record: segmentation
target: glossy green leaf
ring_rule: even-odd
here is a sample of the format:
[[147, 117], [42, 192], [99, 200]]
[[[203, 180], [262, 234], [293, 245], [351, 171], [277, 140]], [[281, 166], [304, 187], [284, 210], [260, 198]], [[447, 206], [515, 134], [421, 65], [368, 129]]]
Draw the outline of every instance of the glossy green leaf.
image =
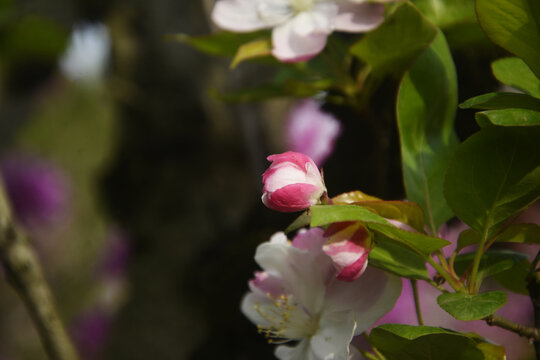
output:
[[370, 66], [374, 72], [381, 73], [393, 72], [398, 73], [402, 72], [409, 67], [412, 62], [429, 46], [437, 34], [437, 28], [432, 24], [410, 3], [404, 2], [398, 6], [378, 28], [368, 33], [359, 41], [351, 47], [350, 52]]
[[[513, 224], [509, 226], [500, 234], [495, 238], [495, 242], [519, 243], [536, 244], [540, 244], [540, 228], [538, 225], [529, 223], [522, 223], [518, 224]], [[457, 248], [458, 251], [467, 246], [477, 244], [480, 242], [481, 236], [476, 230], [469, 229], [462, 232], [459, 236]]]
[[516, 293], [528, 296], [529, 294], [527, 278], [531, 268], [531, 264], [527, 259], [522, 259], [509, 269], [494, 275], [494, 279], [504, 288]]
[[505, 58], [494, 61], [491, 66], [494, 76], [502, 83], [522, 91], [537, 98], [540, 98], [540, 78], [535, 75], [523, 60], [516, 57], [508, 57], [510, 58]]
[[241, 63], [247, 60], [271, 55], [272, 46], [271, 42], [269, 38], [255, 40], [242, 44], [238, 49], [230, 65], [230, 68], [233, 69], [237, 67]]
[[470, 0], [413, 0], [413, 2], [422, 13], [434, 24], [443, 29], [449, 27], [464, 23], [476, 23], [476, 18], [474, 6], [474, 2]]
[[451, 218], [453, 214], [447, 205], [443, 195], [443, 186], [444, 174], [453, 152], [459, 143], [453, 129], [455, 112], [457, 105], [457, 83], [455, 70], [452, 58], [443, 35], [439, 33], [433, 44], [429, 47], [405, 76], [399, 88], [397, 104], [397, 114], [401, 144], [401, 154], [405, 186], [408, 199], [419, 204], [422, 208], [426, 217], [426, 221], [432, 231], [436, 232], [439, 226]]
[[445, 293], [440, 295], [437, 299], [439, 306], [455, 318], [459, 320], [468, 321], [481, 319], [492, 314], [506, 303], [507, 299], [505, 293], [501, 291], [492, 291], [473, 295], [462, 293]]
[[482, 352], [484, 356], [484, 360], [506, 360], [506, 352], [504, 348], [504, 347], [490, 343], [486, 342], [482, 342], [478, 344], [477, 343], [477, 348]]
[[191, 36], [184, 34], [177, 34], [167, 35], [165, 39], [172, 41], [177, 41], [191, 46], [199, 51], [210, 55], [217, 56], [233, 57], [237, 52], [240, 46], [256, 39], [269, 36], [269, 32], [267, 30], [254, 32], [244, 33], [219, 32], [209, 35], [195, 36]]
[[378, 233], [385, 235], [386, 237], [398, 242], [419, 254], [423, 256], [428, 256], [433, 252], [449, 244], [448, 241], [418, 233], [411, 232], [400, 229], [391, 224], [382, 217], [360, 206], [350, 205], [315, 205], [310, 208], [311, 218], [311, 227], [327, 225], [331, 223], [349, 221], [359, 221], [364, 222], [369, 229]]
[[475, 114], [475, 118], [477, 122], [481, 127], [485, 127], [491, 124], [499, 126], [536, 126], [540, 125], [540, 111], [524, 109], [504, 109], [500, 110], [491, 110], [480, 112]]
[[493, 228], [519, 211], [526, 208], [540, 196], [540, 153], [537, 148], [540, 141], [540, 127], [518, 128], [489, 127], [484, 129], [467, 139], [457, 150], [448, 169], [444, 188], [446, 200], [456, 215], [471, 227], [481, 233], [485, 230], [488, 235]]
[[429, 280], [429, 275], [425, 265], [425, 261], [421, 256], [410, 250], [406, 247], [396, 242], [386, 240], [388, 239], [380, 240], [383, 235], [377, 234], [377, 246], [371, 250], [369, 254], [369, 263], [370, 265], [395, 274], [399, 276], [414, 279], [418, 279]]
[[488, 93], [483, 95], [477, 96], [467, 100], [459, 105], [460, 108], [465, 109], [471, 108], [489, 110], [494, 110], [511, 108], [520, 109], [526, 109], [540, 111], [540, 99], [524, 94], [514, 93]]
[[351, 192], [345, 193], [332, 198], [333, 203], [337, 205], [342, 204], [352, 204], [361, 206], [385, 218], [399, 221], [410, 226], [420, 232], [424, 232], [424, 215], [422, 210], [419, 205], [413, 202], [403, 201], [385, 201], [380, 199], [363, 193], [359, 191], [355, 191]]
[[380, 351], [387, 360], [453, 360], [458, 359], [477, 360], [484, 359], [482, 351], [478, 349], [475, 341], [466, 335], [440, 328], [425, 326], [417, 326], [393, 324], [384, 324], [372, 330], [369, 336], [370, 343]]
[[478, 20], [486, 34], [494, 43], [500, 46], [524, 60], [535, 74], [540, 78], [540, 6], [533, 3], [539, 0], [476, 0], [476, 8]]

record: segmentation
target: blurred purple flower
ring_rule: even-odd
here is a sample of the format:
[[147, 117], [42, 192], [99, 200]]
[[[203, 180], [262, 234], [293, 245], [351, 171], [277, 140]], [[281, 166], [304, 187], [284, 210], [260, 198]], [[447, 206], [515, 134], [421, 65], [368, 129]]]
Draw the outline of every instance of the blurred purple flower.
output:
[[289, 150], [306, 154], [320, 167], [326, 160], [333, 151], [335, 141], [342, 131], [342, 125], [334, 116], [321, 110], [319, 104], [312, 99], [308, 99], [299, 103], [290, 111], [286, 125], [286, 139]]
[[73, 339], [80, 354], [82, 354], [84, 359], [97, 359], [104, 346], [112, 325], [112, 319], [110, 315], [104, 311], [96, 308], [79, 315], [72, 324], [71, 329]]
[[124, 278], [127, 270], [131, 252], [131, 248], [129, 238], [123, 229], [116, 227], [112, 227], [109, 231], [107, 235], [105, 248], [102, 257], [102, 261], [99, 270], [101, 276], [106, 277], [117, 277]]
[[11, 202], [15, 216], [21, 224], [29, 230], [60, 224], [66, 218], [69, 206], [69, 182], [66, 175], [55, 165], [45, 160], [31, 155], [15, 153], [4, 157], [0, 165], [2, 176], [7, 194]]

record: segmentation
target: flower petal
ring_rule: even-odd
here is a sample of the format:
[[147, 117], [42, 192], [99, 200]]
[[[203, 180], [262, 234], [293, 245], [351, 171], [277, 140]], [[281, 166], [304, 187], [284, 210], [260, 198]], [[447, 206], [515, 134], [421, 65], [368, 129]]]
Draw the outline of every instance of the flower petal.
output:
[[311, 338], [311, 346], [318, 359], [323, 359], [346, 360], [349, 358], [349, 345], [354, 335], [356, 324], [354, 317], [349, 311], [343, 311], [339, 312], [324, 312], [321, 317], [319, 325], [319, 331]]
[[315, 358], [313, 354], [309, 345], [309, 340], [302, 340], [295, 346], [288, 346], [282, 345], [277, 347], [274, 354], [278, 359], [283, 360], [320, 360]]
[[252, 0], [218, 0], [213, 9], [211, 16], [214, 23], [221, 28], [237, 32], [248, 32], [268, 27], [259, 18], [257, 10], [257, 2]]
[[324, 191], [314, 185], [308, 184], [292, 184], [283, 187], [270, 194], [265, 192], [262, 197], [262, 202], [271, 209], [283, 212], [294, 212], [303, 210], [317, 203]]
[[326, 44], [327, 37], [327, 33], [314, 33], [309, 35], [303, 36], [296, 33], [293, 28], [293, 21], [289, 21], [274, 28], [272, 34], [273, 49], [272, 54], [278, 59], [285, 62], [296, 62], [309, 60], [323, 50]]
[[336, 280], [330, 285], [327, 292], [326, 305], [334, 311], [353, 309], [355, 319], [357, 323], [355, 334], [359, 334], [365, 331], [382, 316], [392, 309], [401, 292], [401, 280], [400, 278], [369, 266], [362, 276], [353, 282], [344, 282]]
[[339, 2], [339, 12], [334, 21], [335, 30], [355, 33], [358, 32], [364, 32], [372, 30], [381, 24], [384, 19], [384, 5], [370, 2], [356, 3], [355, 3], [346, 0]]
[[312, 228], [308, 230], [301, 229], [292, 241], [292, 245], [297, 248], [307, 250], [313, 253], [320, 253], [322, 250], [323, 243], [327, 240], [324, 236], [324, 230], [320, 228]]

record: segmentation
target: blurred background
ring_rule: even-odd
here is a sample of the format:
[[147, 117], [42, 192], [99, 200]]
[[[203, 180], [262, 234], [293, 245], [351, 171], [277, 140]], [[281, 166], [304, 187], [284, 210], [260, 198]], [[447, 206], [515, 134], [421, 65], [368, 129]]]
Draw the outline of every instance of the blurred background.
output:
[[[244, 64], [230, 72], [228, 61], [203, 55], [183, 44], [166, 40], [168, 34], [204, 35], [214, 30], [208, 17], [213, 1], [61, 0], [0, 0], [0, 161], [2, 176], [19, 222], [29, 234], [51, 284], [61, 314], [83, 359], [273, 359], [271, 348], [239, 310], [239, 303], [256, 266], [252, 258], [257, 245], [293, 221], [294, 215], [273, 213], [260, 203], [261, 179], [268, 155], [294, 147], [290, 119], [297, 104], [293, 100], [279, 99], [247, 104], [224, 103], [211, 95], [210, 88], [225, 92], [256, 84], [273, 74], [264, 65]], [[323, 109], [340, 120], [323, 158], [326, 183], [332, 195], [355, 189], [387, 199], [403, 198], [398, 139], [394, 123], [394, 103], [398, 81], [389, 79], [375, 92], [370, 108], [360, 115], [347, 108], [322, 103]], [[44, 353], [27, 314], [14, 292], [3, 281], [0, 285], [0, 360], [45, 359]], [[458, 70], [461, 100], [493, 90], [497, 86], [489, 71], [489, 62], [502, 54], [480, 36], [474, 38], [475, 47], [466, 47], [457, 36], [450, 37]], [[456, 127], [462, 140], [477, 130], [471, 112], [459, 111]], [[385, 123], [387, 131], [380, 135], [372, 119]], [[474, 22], [466, 25], [480, 33]], [[319, 105], [307, 105], [316, 112]]]

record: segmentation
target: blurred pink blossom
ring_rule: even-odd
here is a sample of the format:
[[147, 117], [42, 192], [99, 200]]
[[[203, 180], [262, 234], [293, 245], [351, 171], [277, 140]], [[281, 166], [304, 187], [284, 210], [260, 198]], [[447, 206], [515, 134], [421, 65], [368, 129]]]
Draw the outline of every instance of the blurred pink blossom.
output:
[[290, 150], [303, 153], [311, 157], [316, 164], [320, 167], [326, 160], [333, 151], [335, 142], [342, 131], [342, 125], [334, 116], [321, 110], [319, 104], [312, 99], [308, 99], [299, 103], [290, 111], [286, 125], [286, 138], [287, 144]]
[[328, 36], [335, 30], [355, 33], [368, 31], [377, 27], [384, 20], [384, 6], [370, 1], [326, 0], [218, 0], [212, 12], [212, 19], [221, 28], [235, 32], [248, 32], [263, 29], [272, 29], [272, 54], [278, 59], [285, 62], [293, 62], [309, 60], [323, 50], [326, 44]]

